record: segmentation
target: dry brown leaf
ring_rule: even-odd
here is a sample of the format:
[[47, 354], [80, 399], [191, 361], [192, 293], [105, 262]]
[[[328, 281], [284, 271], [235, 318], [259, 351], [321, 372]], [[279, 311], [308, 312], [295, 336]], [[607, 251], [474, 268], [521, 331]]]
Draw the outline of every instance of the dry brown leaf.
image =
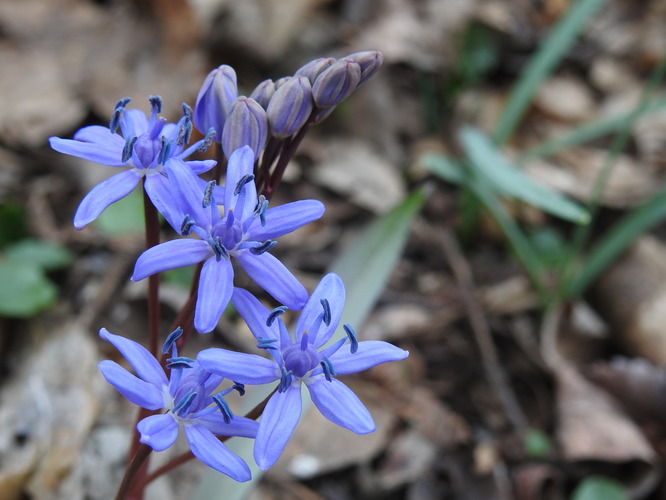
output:
[[566, 122], [578, 122], [592, 119], [596, 113], [596, 107], [592, 93], [590, 89], [584, 81], [572, 76], [555, 76], [544, 82], [539, 88], [535, 97], [534, 105], [541, 111], [551, 117]]
[[564, 480], [562, 472], [554, 466], [546, 464], [527, 464], [518, 466], [514, 469], [512, 474], [516, 500], [559, 500], [564, 498]]

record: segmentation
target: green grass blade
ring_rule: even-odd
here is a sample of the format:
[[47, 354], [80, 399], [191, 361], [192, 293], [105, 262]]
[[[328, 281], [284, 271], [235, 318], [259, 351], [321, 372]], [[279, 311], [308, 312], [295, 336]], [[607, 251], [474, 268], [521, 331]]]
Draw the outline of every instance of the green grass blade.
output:
[[583, 224], [589, 222], [589, 215], [585, 209], [571, 200], [533, 181], [522, 171], [509, 163], [491, 141], [484, 135], [476, 129], [466, 127], [462, 129], [459, 135], [462, 144], [471, 162], [471, 166], [490, 181], [491, 186], [507, 196], [520, 200], [553, 215], [576, 223]]
[[509, 139], [524, 114], [540, 84], [546, 78], [572, 45], [587, 21], [596, 13], [607, 0], [579, 0], [572, 3], [572, 7], [552, 30], [535, 56], [531, 58], [519, 81], [513, 88], [507, 104], [503, 112], [495, 132], [494, 139], [496, 143], [501, 144]]

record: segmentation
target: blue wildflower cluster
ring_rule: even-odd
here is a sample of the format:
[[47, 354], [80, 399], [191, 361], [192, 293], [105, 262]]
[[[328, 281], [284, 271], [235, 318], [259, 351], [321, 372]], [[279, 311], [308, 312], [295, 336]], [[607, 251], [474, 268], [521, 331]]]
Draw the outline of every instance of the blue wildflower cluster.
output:
[[[241, 482], [250, 479], [250, 468], [222, 443], [230, 435], [255, 439], [254, 458], [259, 467], [266, 470], [277, 461], [299, 421], [301, 410], [301, 386], [305, 384], [317, 408], [328, 420], [362, 435], [375, 429], [371, 414], [349, 388], [335, 377], [365, 370], [380, 363], [404, 359], [409, 353], [383, 341], [358, 341], [352, 325], [343, 325], [344, 335], [339, 341], [331, 341], [339, 325], [345, 298], [344, 284], [336, 274], [326, 274], [311, 295], [286, 266], [270, 253], [280, 237], [322, 217], [325, 207], [319, 200], [300, 200], [273, 207], [268, 206], [288, 163], [308, 129], [328, 116], [333, 109], [381, 67], [382, 54], [370, 51], [352, 54], [340, 59], [322, 58], [309, 62], [291, 76], [262, 82], [247, 96], [239, 95], [235, 71], [226, 64], [212, 71], [205, 80], [193, 109], [184, 104], [182, 117], [174, 124], [161, 117], [162, 100], [150, 96], [151, 114], [128, 108], [129, 98], [119, 100], [108, 127], [90, 126], [79, 130], [72, 139], [50, 138], [54, 150], [121, 170], [92, 189], [82, 200], [74, 217], [74, 226], [80, 230], [141, 183], [150, 202], [180, 237], [150, 245], [137, 259], [131, 279], [137, 281], [167, 270], [199, 264], [190, 314], [182, 314], [184, 323], [166, 338], [161, 353], [150, 351], [138, 343], [102, 329], [99, 334], [122, 354], [134, 373], [108, 359], [98, 366], [105, 379], [130, 401], [144, 409], [137, 425], [139, 443], [159, 452], [174, 445], [181, 427], [193, 455], [205, 464]], [[256, 355], [209, 347], [191, 358], [179, 355], [190, 331], [212, 332], [231, 301], [257, 341]], [[247, 385], [274, 384], [275, 390], [251, 419], [234, 415], [224, 397], [233, 390], [243, 395]], [[270, 310], [248, 291], [234, 286], [234, 277], [240, 269], [279, 304]], [[302, 312], [291, 334], [280, 316], [289, 309]], [[216, 143], [217, 159], [188, 160], [195, 152], [204, 153]], [[195, 127], [204, 137], [188, 146]], [[218, 185], [220, 174], [225, 168], [224, 184]]]

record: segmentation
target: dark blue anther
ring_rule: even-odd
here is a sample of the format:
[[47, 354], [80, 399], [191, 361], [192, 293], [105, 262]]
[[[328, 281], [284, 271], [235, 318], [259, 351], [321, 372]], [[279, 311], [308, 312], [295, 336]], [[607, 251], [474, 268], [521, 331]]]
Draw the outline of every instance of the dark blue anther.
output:
[[122, 114], [126, 105], [130, 102], [131, 98], [124, 98], [119, 100], [115, 108], [113, 113], [109, 124], [109, 128], [112, 133], [116, 133], [119, 125]]
[[293, 376], [291, 371], [287, 371], [283, 366], [281, 369], [282, 372], [280, 382], [278, 388], [278, 393], [282, 393], [289, 389], [291, 385], [293, 380]]
[[280, 316], [285, 313], [288, 309], [288, 307], [284, 306], [278, 306], [270, 312], [268, 316], [266, 321], [266, 325], [270, 327], [276, 318]]
[[183, 116], [188, 118], [191, 120], [193, 116], [193, 111], [191, 107], [187, 104], [186, 103], [182, 103], [182, 106]]
[[353, 354], [357, 352], [358, 348], [358, 342], [356, 333], [353, 328], [350, 324], [343, 324], [343, 328], [349, 339], [351, 344], [350, 347], [350, 352]]
[[200, 146], [196, 150], [200, 152], [205, 152], [210, 146], [214, 140], [215, 134], [215, 128], [211, 127], [207, 132], [206, 135], [202, 141]]
[[177, 327], [174, 331], [169, 334], [162, 348], [162, 353], [167, 354], [170, 350], [176, 340], [182, 335], [183, 331], [182, 327]]
[[224, 422], [228, 424], [234, 416], [227, 402], [223, 396], [221, 392], [212, 396], [213, 401], [215, 402], [223, 416]]
[[233, 385], [232, 389], [237, 391], [238, 392], [240, 396], [244, 396], [245, 392], [245, 385], [241, 383], [234, 381], [234, 385]]
[[168, 159], [170, 155], [171, 145], [171, 141], [167, 141], [163, 135], [161, 138], [161, 146], [160, 151], [157, 158], [157, 163], [160, 165], [164, 165]]
[[327, 327], [328, 326], [329, 326], [331, 322], [331, 312], [330, 305], [327, 299], [323, 298], [319, 301], [322, 306], [324, 311], [323, 316], [323, 321]]
[[260, 245], [256, 247], [252, 247], [250, 248], [250, 252], [254, 255], [260, 255], [272, 249], [277, 243], [277, 241], [269, 240], [267, 240]]
[[182, 356], [178, 356], [180, 357], [169, 358], [165, 361], [167, 361], [166, 367], [170, 369], [192, 368], [194, 361], [193, 359]]
[[258, 341], [257, 348], [269, 350], [275, 350], [278, 348], [274, 345], [277, 341], [277, 339], [257, 338]]
[[322, 367], [326, 380], [330, 382], [332, 381], [332, 377], [336, 375], [335, 369], [334, 368], [331, 362], [328, 358], [324, 357], [320, 363]]
[[267, 221], [266, 217], [266, 213], [268, 206], [269, 202], [264, 195], [259, 195], [257, 202], [257, 205], [253, 213], [254, 216], [260, 216], [261, 227], [265, 227]]
[[123, 148], [121, 160], [123, 162], [128, 162], [131, 158], [133, 153], [134, 147], [138, 139], [137, 137], [128, 137]]
[[193, 400], [196, 398], [197, 394], [194, 389], [190, 389], [174, 406], [173, 413], [179, 416], [186, 413]]
[[202, 202], [202, 208], [206, 208], [211, 205], [214, 199], [213, 196], [214, 188], [216, 185], [216, 180], [212, 180], [207, 183], [204, 193], [204, 196]]
[[190, 218], [189, 214], [186, 214], [181, 225], [180, 230], [180, 234], [183, 236], [187, 236], [191, 233], [192, 229], [192, 228], [195, 224], [195, 222]]
[[211, 246], [215, 253], [216, 259], [219, 262], [223, 258], [228, 259], [228, 252], [224, 246], [223, 246], [219, 237], [214, 238], [216, 239], [210, 238], [209, 237], [208, 242]]
[[186, 117], [181, 120], [181, 124], [179, 130], [177, 141], [176, 140], [177, 145], [181, 146], [189, 142], [192, 129], [192, 120], [188, 117]]
[[152, 111], [156, 114], [158, 114], [162, 112], [162, 106], [163, 102], [161, 96], [149, 96], [149, 102], [151, 103]]
[[253, 174], [246, 174], [238, 181], [235, 188], [234, 193], [235, 196], [239, 195], [241, 191], [245, 185], [255, 179]]

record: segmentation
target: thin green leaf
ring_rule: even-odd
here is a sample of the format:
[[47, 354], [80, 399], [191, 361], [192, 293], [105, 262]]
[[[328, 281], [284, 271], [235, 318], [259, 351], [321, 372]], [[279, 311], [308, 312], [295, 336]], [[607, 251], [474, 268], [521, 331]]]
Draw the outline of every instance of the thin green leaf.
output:
[[454, 161], [439, 153], [427, 152], [420, 156], [418, 162], [422, 167], [446, 181], [458, 185], [464, 185], [468, 182], [467, 175], [461, 167]]
[[600, 476], [592, 476], [581, 481], [572, 494], [571, 500], [629, 500], [629, 497], [619, 482]]
[[513, 132], [524, 114], [540, 84], [547, 77], [573, 44], [586, 22], [602, 7], [606, 0], [580, 0], [573, 3], [568, 12], [551, 31], [535, 56], [531, 58], [518, 83], [514, 85], [507, 104], [498, 123], [494, 137], [495, 142], [499, 144], [506, 142]]
[[582, 224], [589, 222], [589, 215], [584, 208], [567, 198], [536, 183], [526, 176], [523, 171], [510, 164], [488, 138], [474, 128], [465, 127], [461, 131], [459, 136], [463, 146], [475, 169], [486, 177], [492, 185], [508, 196], [518, 199], [553, 215], [574, 222]]
[[61, 268], [68, 265], [72, 260], [72, 254], [67, 248], [60, 245], [39, 240], [33, 239], [26, 239], [8, 246], [5, 253], [7, 260], [28, 262], [40, 267], [45, 270], [51, 270]]
[[20, 260], [2, 260], [0, 264], [0, 315], [10, 317], [26, 318], [48, 308], [54, 304], [57, 298], [57, 287], [47, 279], [40, 265]]

